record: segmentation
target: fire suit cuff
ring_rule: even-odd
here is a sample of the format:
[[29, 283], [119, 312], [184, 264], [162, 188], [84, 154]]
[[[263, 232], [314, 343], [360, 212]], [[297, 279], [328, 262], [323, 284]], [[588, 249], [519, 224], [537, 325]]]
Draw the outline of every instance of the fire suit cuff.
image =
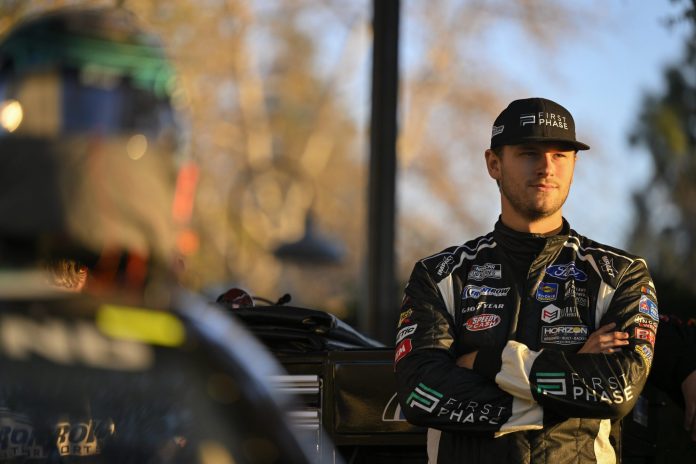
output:
[[502, 354], [503, 348], [491, 347], [479, 349], [474, 362], [473, 370], [486, 378], [494, 381], [501, 368], [502, 362]]

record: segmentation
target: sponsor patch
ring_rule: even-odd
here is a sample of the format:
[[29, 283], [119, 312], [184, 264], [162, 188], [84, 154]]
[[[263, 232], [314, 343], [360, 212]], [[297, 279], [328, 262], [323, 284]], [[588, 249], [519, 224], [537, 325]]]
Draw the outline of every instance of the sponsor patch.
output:
[[617, 272], [613, 264], [613, 259], [608, 258], [606, 255], [602, 255], [600, 266], [602, 270], [612, 278], [616, 278], [616, 272]]
[[461, 311], [462, 313], [483, 311], [490, 310], [499, 310], [504, 309], [504, 303], [490, 303], [483, 301], [484, 302], [479, 302], [475, 305], [471, 305], [466, 307], [463, 307]]
[[477, 299], [481, 296], [487, 296], [502, 297], [507, 295], [511, 287], [501, 288], [496, 288], [485, 286], [467, 285], [462, 292], [462, 299]]
[[409, 319], [413, 312], [413, 310], [412, 309], [408, 309], [408, 310], [401, 313], [399, 318], [399, 322], [398, 323], [397, 328], [402, 326]]
[[570, 307], [560, 308], [555, 305], [551, 304], [542, 308], [541, 317], [542, 321], [549, 323], [554, 322], [562, 318], [571, 317], [579, 318], [579, 313], [575, 307]]
[[450, 254], [445, 257], [437, 266], [437, 275], [441, 277], [450, 273], [451, 271], [451, 266], [454, 262], [454, 257]]
[[655, 291], [649, 286], [641, 286], [641, 288], [640, 290], [642, 294], [649, 296], [656, 300], [657, 298]]
[[466, 321], [465, 325], [468, 331], [480, 331], [489, 329], [498, 325], [501, 321], [500, 315], [492, 314], [487, 314], [485, 313], [474, 316]]
[[397, 363], [412, 350], [412, 346], [411, 339], [405, 339], [396, 347], [395, 352], [395, 363]]
[[400, 330], [397, 334], [396, 343], [400, 342], [405, 338], [411, 335], [415, 332], [416, 329], [418, 324], [412, 324], [414, 325], [407, 326]]
[[487, 278], [498, 279], [502, 279], [502, 266], [499, 264], [488, 263], [481, 265], [472, 265], [472, 266], [468, 274], [468, 279], [472, 280], [481, 281]]
[[657, 305], [649, 299], [646, 295], [642, 295], [639, 302], [639, 311], [642, 313], [647, 315], [655, 321], [659, 321], [659, 316], [658, 312]]
[[562, 326], [542, 327], [542, 343], [549, 343], [561, 345], [565, 345], [584, 344], [588, 337], [589, 331], [588, 326], [580, 325], [570, 325], [566, 326]]
[[580, 269], [576, 267], [575, 262], [571, 262], [566, 264], [559, 264], [548, 266], [546, 270], [546, 274], [552, 277], [562, 280], [566, 280], [572, 278], [578, 281], [587, 281], [587, 274]]
[[558, 283], [547, 283], [541, 282], [537, 290], [536, 295], [536, 299], [541, 302], [548, 302], [556, 300], [558, 293]]
[[651, 365], [653, 357], [653, 351], [648, 345], [642, 344], [635, 346], [635, 351], [645, 360], [649, 367]]
[[562, 372], [536, 372], [537, 392], [541, 394], [549, 394], [563, 396], [567, 394], [565, 374]]
[[653, 347], [655, 343], [655, 334], [652, 330], [645, 328], [635, 327], [634, 331], [634, 335], [636, 339], [645, 340], [649, 342]]
[[564, 298], [574, 300], [576, 306], [588, 307], [588, 300], [586, 291], [585, 287], [576, 287], [576, 281], [571, 279], [565, 282], [565, 289]]
[[494, 125], [492, 129], [492, 137], [496, 136], [504, 132], [504, 125], [496, 126]]
[[406, 401], [409, 407], [422, 409], [428, 412], [432, 412], [443, 397], [443, 394], [435, 390], [428, 387], [424, 383], [420, 383], [409, 396]]
[[646, 317], [642, 315], [639, 315], [634, 318], [634, 323], [636, 323], [641, 327], [652, 329], [654, 331], [656, 331], [658, 326], [658, 322], [655, 321], [648, 317]]

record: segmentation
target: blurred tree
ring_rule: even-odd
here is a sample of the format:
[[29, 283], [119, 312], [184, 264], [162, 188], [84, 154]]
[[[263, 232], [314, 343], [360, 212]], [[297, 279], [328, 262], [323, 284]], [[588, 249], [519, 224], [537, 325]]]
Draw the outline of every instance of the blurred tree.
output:
[[[199, 243], [187, 242], [185, 283], [198, 290], [239, 285], [269, 299], [290, 291], [296, 304], [324, 308], [343, 316], [360, 301], [365, 245], [365, 159], [368, 125], [371, 1], [317, 0], [102, 0], [3, 0], [0, 4], [0, 31], [26, 14], [67, 5], [120, 5], [133, 11], [160, 33], [179, 72], [177, 99], [189, 117], [191, 151], [200, 168], [197, 202], [193, 211]], [[398, 260], [402, 279], [416, 258], [491, 227], [487, 216], [480, 214], [483, 200], [490, 202], [496, 186], [483, 176], [482, 149], [488, 142], [489, 123], [503, 104], [524, 91], [498, 56], [482, 56], [478, 44], [492, 39], [501, 23], [513, 27], [515, 46], [534, 47], [554, 52], [565, 40], [576, 39], [587, 22], [597, 22], [602, 8], [545, 0], [457, 0], [430, 2], [404, 0], [402, 39], [403, 66], [400, 115]], [[319, 229], [344, 244], [345, 258], [340, 266], [302, 268], [280, 262], [272, 253], [277, 246], [301, 238], [308, 210], [312, 209]], [[411, 194], [428, 200], [425, 211], [414, 204]]]
[[[685, 14], [678, 20], [691, 22], [692, 26], [681, 61], [667, 68], [664, 74], [664, 92], [645, 95], [641, 111], [630, 139], [633, 145], [646, 147], [653, 163], [653, 175], [647, 186], [634, 194], [636, 216], [635, 225], [630, 241], [630, 248], [648, 259], [657, 281], [670, 290], [663, 296], [674, 295], [678, 288], [690, 288], [693, 284], [693, 277], [696, 273], [696, 172], [696, 15], [696, 0], [685, 0]], [[678, 305], [670, 305], [670, 311], [679, 310]]]

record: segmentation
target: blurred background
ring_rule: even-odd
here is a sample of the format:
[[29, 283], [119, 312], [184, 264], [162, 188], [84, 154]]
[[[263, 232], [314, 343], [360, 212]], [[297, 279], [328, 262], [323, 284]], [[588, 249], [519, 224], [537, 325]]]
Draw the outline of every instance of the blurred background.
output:
[[[499, 210], [497, 189], [484, 170], [483, 151], [488, 146], [493, 118], [513, 99], [539, 95], [560, 102], [574, 114], [579, 138], [593, 147], [580, 155], [573, 189], [564, 213], [577, 232], [647, 257], [653, 273], [668, 291], [660, 294], [662, 311], [669, 301], [669, 312], [694, 316], [696, 307], [688, 305], [696, 269], [696, 40], [693, 0], [456, 0], [442, 1], [401, 0], [399, 40], [399, 79], [394, 287], [395, 304], [415, 260], [491, 230]], [[133, 11], [160, 34], [179, 73], [175, 101], [188, 118], [189, 132], [182, 134], [199, 169], [189, 180], [198, 187], [195, 205], [184, 205], [180, 215], [191, 215], [195, 232], [180, 235], [178, 247], [183, 256], [185, 285], [213, 297], [234, 285], [271, 300], [290, 292], [294, 305], [327, 310], [369, 332], [364, 317], [368, 291], [367, 234], [373, 28], [373, 3], [368, 0], [180, 0], [66, 1], [2, 0], [0, 4], [0, 33], [25, 16], [67, 5], [121, 5]]]

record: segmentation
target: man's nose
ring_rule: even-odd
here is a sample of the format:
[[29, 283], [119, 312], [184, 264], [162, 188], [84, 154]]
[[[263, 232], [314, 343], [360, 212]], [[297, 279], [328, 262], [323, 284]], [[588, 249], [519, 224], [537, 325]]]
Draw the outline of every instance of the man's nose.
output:
[[554, 170], [553, 159], [553, 155], [549, 153], [543, 153], [538, 157], [537, 168], [537, 173], [541, 176], [546, 177], [554, 174]]

